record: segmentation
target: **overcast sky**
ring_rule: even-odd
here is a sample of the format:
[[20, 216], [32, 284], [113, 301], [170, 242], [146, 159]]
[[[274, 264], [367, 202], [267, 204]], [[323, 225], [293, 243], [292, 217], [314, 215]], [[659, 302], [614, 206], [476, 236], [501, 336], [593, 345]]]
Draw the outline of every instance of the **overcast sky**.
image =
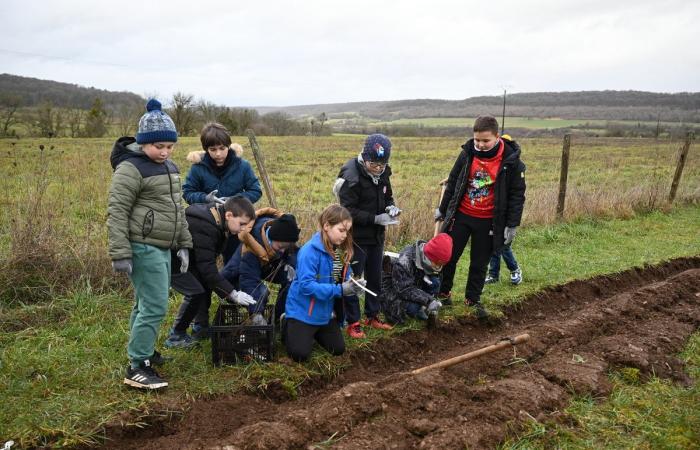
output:
[[177, 90], [218, 103], [233, 106], [283, 105], [420, 98], [460, 99], [480, 95], [499, 95], [506, 86], [509, 92], [601, 90], [605, 89], [668, 92], [700, 91], [700, 2], [693, 0], [646, 1], [632, 0], [449, 1], [445, 0], [401, 1], [236, 1], [178, 0], [68, 1], [0, 0], [0, 72], [115, 90], [125, 90], [166, 99]]

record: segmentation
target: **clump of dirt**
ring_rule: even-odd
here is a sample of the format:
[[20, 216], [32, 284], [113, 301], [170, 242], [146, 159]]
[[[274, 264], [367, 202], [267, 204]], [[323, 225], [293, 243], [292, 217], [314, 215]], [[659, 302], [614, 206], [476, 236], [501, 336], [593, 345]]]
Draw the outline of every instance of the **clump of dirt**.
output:
[[[304, 448], [314, 444], [333, 442], [333, 448], [492, 448], [524, 421], [555, 418], [574, 394], [606, 395], [610, 389], [606, 373], [617, 367], [636, 367], [642, 376], [658, 375], [689, 384], [682, 362], [672, 355], [680, 350], [691, 333], [700, 327], [700, 258], [689, 258], [658, 266], [572, 283], [545, 291], [526, 301], [524, 306], [507, 312], [507, 319], [498, 327], [486, 328], [469, 319], [456, 320], [435, 331], [410, 333], [376, 343], [376, 348], [347, 356], [354, 366], [329, 383], [309, 384], [300, 399], [276, 404], [258, 397], [242, 395], [194, 403], [184, 420], [166, 431], [166, 435], [150, 440], [120, 436], [106, 446], [116, 448], [218, 448], [223, 449]], [[406, 374], [409, 370], [493, 344], [505, 336], [513, 336], [526, 332], [533, 338], [526, 344], [443, 370], [430, 371], [416, 376]]]

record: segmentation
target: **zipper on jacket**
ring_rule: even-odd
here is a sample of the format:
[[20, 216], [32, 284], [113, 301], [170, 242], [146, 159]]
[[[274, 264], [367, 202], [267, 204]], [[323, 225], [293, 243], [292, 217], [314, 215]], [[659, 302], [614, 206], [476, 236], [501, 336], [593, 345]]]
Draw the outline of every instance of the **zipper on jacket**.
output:
[[309, 316], [311, 316], [314, 308], [315, 302], [315, 298], [313, 297], [311, 297], [310, 302], [309, 309], [308, 307], [308, 312], [307, 312]]
[[170, 196], [173, 203], [175, 207], [175, 226], [173, 232], [173, 236], [171, 240], [171, 244], [170, 247], [173, 248], [175, 244], [175, 240], [177, 235], [177, 232], [179, 216], [178, 205], [174, 197], [173, 185], [173, 181], [171, 177], [171, 173], [167, 164], [167, 159], [164, 163], [169, 180]]

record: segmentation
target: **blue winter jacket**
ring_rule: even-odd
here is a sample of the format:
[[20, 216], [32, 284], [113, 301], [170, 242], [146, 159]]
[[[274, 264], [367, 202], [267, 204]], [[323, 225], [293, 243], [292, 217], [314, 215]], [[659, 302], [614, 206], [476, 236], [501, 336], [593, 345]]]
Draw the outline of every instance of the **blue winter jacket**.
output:
[[[342, 296], [342, 286], [333, 281], [333, 258], [324, 247], [321, 238], [320, 232], [316, 232], [312, 237], [299, 251], [297, 258], [296, 276], [289, 290], [286, 305], [286, 317], [295, 319], [308, 324], [320, 326], [328, 324], [331, 319], [335, 299]], [[344, 267], [344, 280], [348, 280], [351, 274], [349, 268]]]
[[202, 160], [191, 167], [183, 187], [183, 195], [188, 204], [206, 203], [205, 196], [214, 190], [218, 190], [217, 197], [229, 197], [240, 193], [254, 203], [261, 198], [262, 193], [259, 181], [255, 175], [249, 162], [235, 155], [234, 150], [229, 150], [224, 169], [220, 173], [215, 169], [216, 165], [206, 151]]

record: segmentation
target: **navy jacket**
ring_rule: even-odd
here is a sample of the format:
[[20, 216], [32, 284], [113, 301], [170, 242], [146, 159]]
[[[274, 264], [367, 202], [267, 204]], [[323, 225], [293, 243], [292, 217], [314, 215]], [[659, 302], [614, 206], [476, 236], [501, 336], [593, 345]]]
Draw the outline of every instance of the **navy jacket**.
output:
[[205, 196], [214, 190], [218, 190], [217, 197], [229, 197], [240, 193], [254, 203], [262, 197], [262, 192], [259, 181], [255, 175], [249, 162], [235, 155], [233, 149], [229, 151], [224, 167], [219, 171], [208, 153], [205, 153], [201, 161], [192, 166], [183, 186], [183, 195], [188, 204], [206, 203]]
[[[286, 317], [295, 319], [308, 324], [320, 326], [328, 324], [331, 319], [335, 299], [342, 296], [342, 286], [333, 281], [333, 258], [324, 247], [319, 232], [316, 232], [308, 242], [298, 251], [297, 259], [296, 277], [292, 283], [286, 301]], [[345, 281], [350, 277], [350, 271], [346, 265], [344, 269]]]

